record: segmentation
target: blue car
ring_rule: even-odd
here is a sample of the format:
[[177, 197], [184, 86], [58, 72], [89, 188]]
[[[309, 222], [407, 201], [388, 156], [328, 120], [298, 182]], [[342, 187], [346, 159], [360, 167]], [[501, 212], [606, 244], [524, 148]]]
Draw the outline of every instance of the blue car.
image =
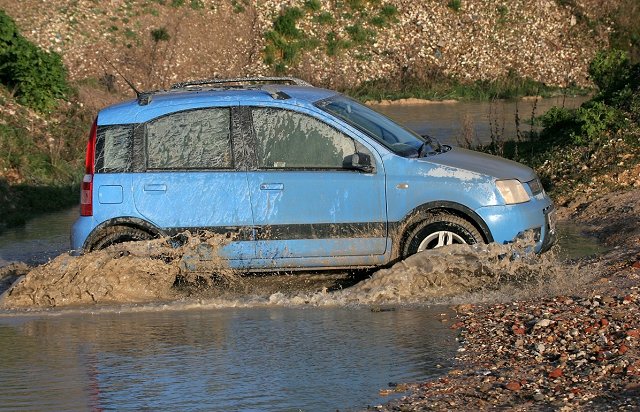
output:
[[438, 143], [427, 136], [420, 136], [367, 107], [335, 91], [317, 88], [294, 78], [245, 78], [204, 80], [175, 84], [170, 90], [139, 94], [138, 98], [100, 110], [90, 133], [86, 155], [86, 172], [81, 187], [81, 215], [72, 228], [72, 249], [85, 252], [101, 249], [117, 243], [206, 230], [227, 236], [232, 240], [218, 252], [230, 267], [246, 270], [357, 268], [384, 265], [424, 250], [448, 245], [487, 242], [510, 243], [529, 230], [535, 236], [537, 253], [547, 250], [555, 241], [555, 209], [532, 169], [508, 160]]

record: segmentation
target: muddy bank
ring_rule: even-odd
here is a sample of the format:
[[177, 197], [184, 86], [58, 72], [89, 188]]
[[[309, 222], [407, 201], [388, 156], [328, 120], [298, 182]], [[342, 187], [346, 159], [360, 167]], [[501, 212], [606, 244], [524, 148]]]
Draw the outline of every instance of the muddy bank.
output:
[[456, 358], [458, 366], [442, 379], [410, 385], [410, 395], [375, 409], [387, 411], [434, 410], [474, 410], [494, 408], [512, 410], [534, 409], [539, 410], [638, 410], [640, 406], [640, 210], [640, 190], [636, 190], [573, 201], [560, 213], [564, 218], [584, 224], [588, 232], [595, 235], [612, 248], [610, 252], [589, 260], [575, 273], [582, 285], [575, 289], [553, 294], [548, 298], [518, 300], [505, 304], [457, 306], [458, 315], [453, 327], [460, 330], [459, 340], [462, 344]]

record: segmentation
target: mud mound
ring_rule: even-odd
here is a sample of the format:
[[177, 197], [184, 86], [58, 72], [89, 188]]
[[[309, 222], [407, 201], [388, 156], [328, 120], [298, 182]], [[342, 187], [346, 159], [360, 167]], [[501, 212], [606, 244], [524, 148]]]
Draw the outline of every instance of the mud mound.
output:
[[183, 274], [183, 279], [195, 279], [203, 266], [196, 267], [196, 262], [200, 262], [203, 254], [215, 257], [207, 261], [209, 268], [216, 268], [221, 274], [230, 272], [223, 266], [221, 259], [215, 259], [216, 251], [228, 241], [216, 235], [207, 234], [193, 236], [188, 232], [169, 239], [159, 239], [147, 242], [134, 242], [117, 245], [81, 256], [62, 255], [47, 264], [35, 268], [2, 297], [0, 305], [7, 308], [38, 307], [48, 307], [102, 303], [130, 303], [156, 301], [176, 297], [172, 288], [178, 276]]
[[577, 275], [579, 267], [560, 264], [550, 252], [539, 257], [531, 252], [531, 240], [508, 245], [456, 245], [419, 253], [384, 269], [351, 277], [349, 273], [289, 274], [241, 277], [226, 267], [216, 252], [229, 240], [210, 235], [194, 236], [187, 233], [173, 238], [116, 245], [106, 249], [79, 257], [65, 255], [32, 270], [0, 299], [0, 306], [7, 308], [50, 307], [103, 303], [112, 304], [149, 303], [152, 308], [160, 301], [173, 301], [172, 308], [269, 306], [273, 305], [294, 306], [374, 305], [419, 304], [502, 301], [519, 297], [546, 296], [556, 293], [567, 293], [586, 281]]
[[448, 303], [510, 300], [517, 296], [547, 296], [560, 291], [566, 293], [582, 284], [584, 279], [577, 276], [578, 267], [564, 265], [557, 261], [553, 254], [537, 255], [530, 252], [530, 243], [524, 241], [511, 245], [455, 245], [419, 253], [397, 263], [391, 267], [377, 271], [369, 278], [349, 288], [330, 293], [324, 291], [311, 294], [288, 295], [277, 293], [269, 296], [269, 303], [276, 304], [343, 305], [354, 304], [399, 304]]

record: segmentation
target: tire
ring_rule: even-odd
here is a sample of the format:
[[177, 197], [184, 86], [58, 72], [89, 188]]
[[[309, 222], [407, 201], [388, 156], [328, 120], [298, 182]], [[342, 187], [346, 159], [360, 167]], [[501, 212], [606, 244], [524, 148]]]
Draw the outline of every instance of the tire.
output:
[[407, 237], [404, 245], [403, 252], [404, 258], [423, 250], [436, 248], [452, 244], [472, 244], [483, 242], [483, 238], [481, 234], [475, 226], [464, 218], [446, 213], [432, 215], [413, 228]]
[[91, 246], [90, 251], [100, 250], [112, 245], [127, 242], [149, 240], [153, 238], [151, 234], [141, 229], [127, 226], [113, 226], [105, 229], [102, 236]]

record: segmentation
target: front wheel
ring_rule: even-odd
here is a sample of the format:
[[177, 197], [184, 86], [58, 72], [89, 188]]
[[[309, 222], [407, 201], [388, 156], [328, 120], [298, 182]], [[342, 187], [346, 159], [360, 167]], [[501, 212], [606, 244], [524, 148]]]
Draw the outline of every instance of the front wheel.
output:
[[475, 244], [483, 241], [482, 236], [473, 224], [461, 217], [449, 214], [438, 214], [429, 217], [414, 228], [409, 235], [405, 243], [403, 252], [405, 257], [409, 256], [427, 249], [433, 249], [454, 244]]

